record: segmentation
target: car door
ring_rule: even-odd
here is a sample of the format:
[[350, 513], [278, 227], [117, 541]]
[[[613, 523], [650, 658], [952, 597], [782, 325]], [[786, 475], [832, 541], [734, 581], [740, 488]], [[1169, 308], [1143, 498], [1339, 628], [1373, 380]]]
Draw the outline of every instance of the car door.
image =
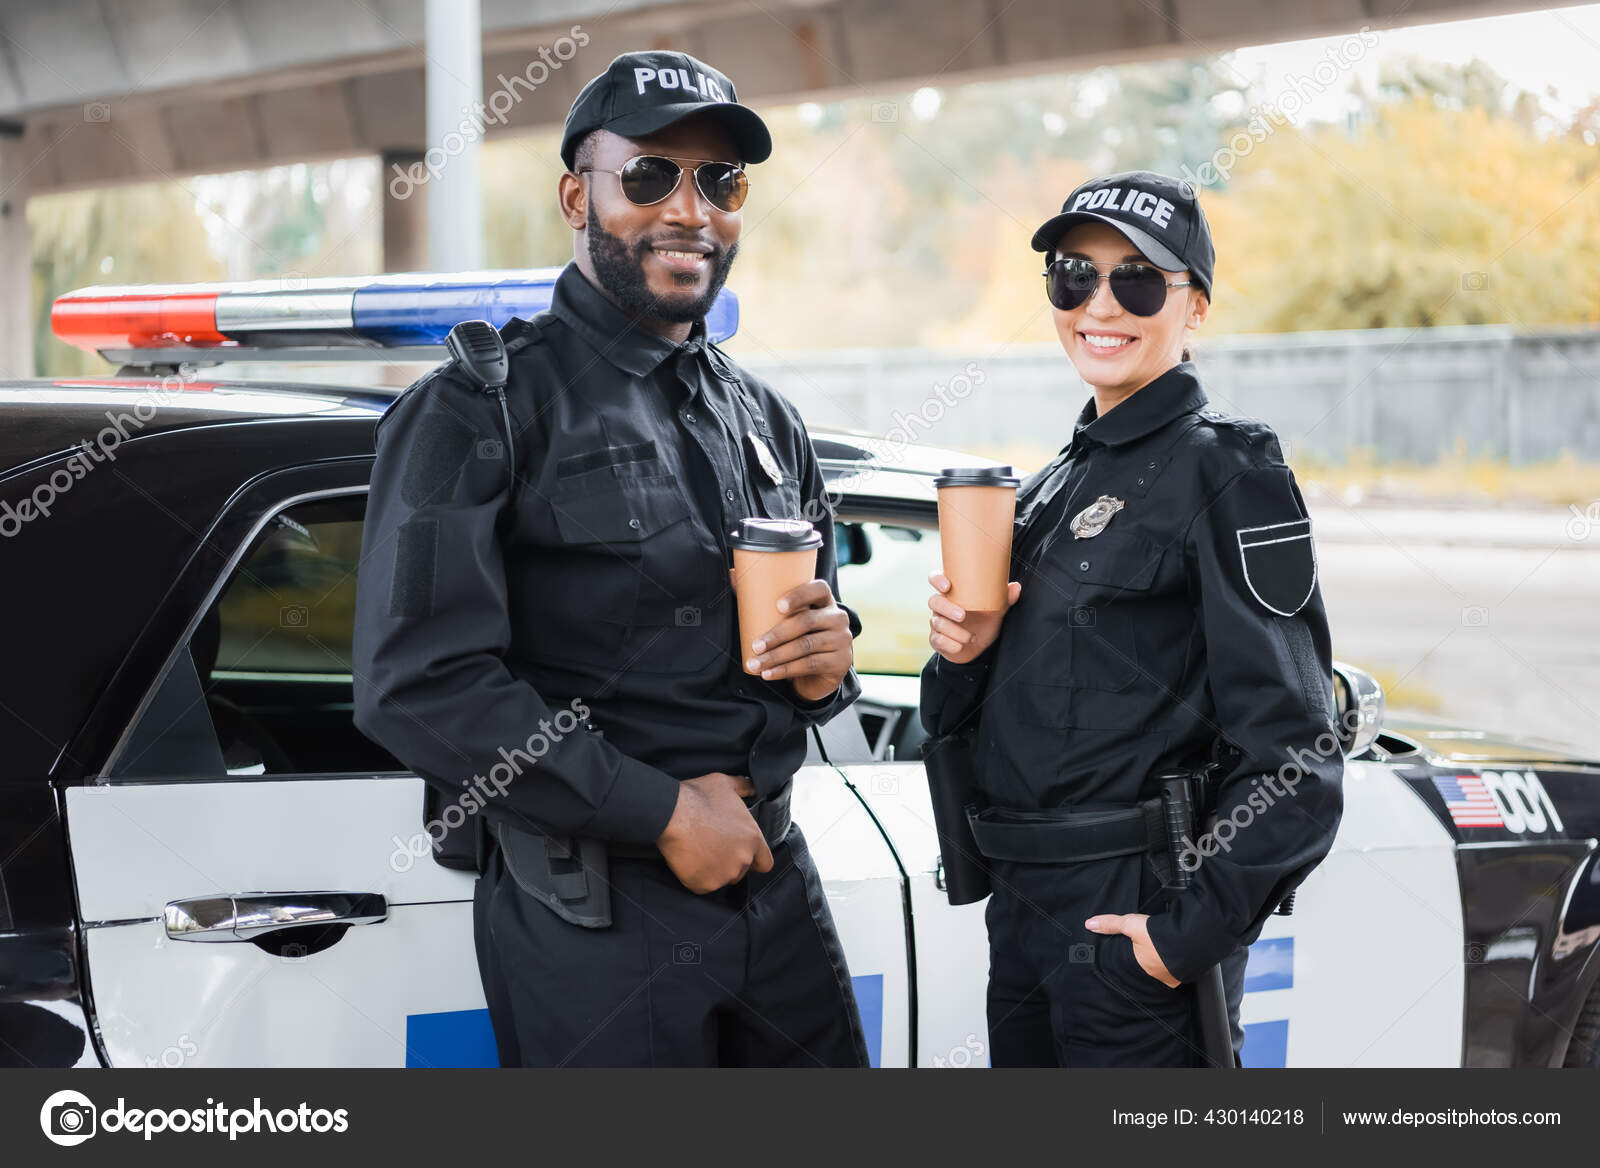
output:
[[927, 983], [916, 984], [910, 884], [885, 830], [846, 776], [852, 764], [870, 760], [870, 748], [855, 710], [851, 707], [812, 733], [806, 764], [796, 775], [791, 809], [816, 864], [852, 980], [871, 1063], [875, 1068], [916, 1066], [920, 1049], [916, 1020]]
[[356, 732], [351, 722], [349, 646], [365, 484], [283, 498], [261, 512], [96, 781], [66, 791], [67, 823], [89, 991], [106, 1059], [114, 1066], [476, 1066], [495, 1061], [472, 945], [472, 875], [433, 863], [422, 827], [423, 784]]

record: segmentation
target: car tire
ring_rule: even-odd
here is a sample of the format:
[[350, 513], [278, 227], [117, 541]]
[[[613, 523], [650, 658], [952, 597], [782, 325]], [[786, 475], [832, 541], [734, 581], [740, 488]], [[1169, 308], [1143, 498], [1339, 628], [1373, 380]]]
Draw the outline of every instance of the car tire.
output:
[[1563, 1067], [1600, 1069], [1600, 983], [1597, 983], [1592, 989], [1579, 1014], [1563, 1063]]

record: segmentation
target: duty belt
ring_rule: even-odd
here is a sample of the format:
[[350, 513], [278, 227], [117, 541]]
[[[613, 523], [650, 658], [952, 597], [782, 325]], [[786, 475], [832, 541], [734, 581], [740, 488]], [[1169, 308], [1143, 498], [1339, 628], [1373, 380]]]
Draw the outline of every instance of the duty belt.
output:
[[1018, 809], [992, 806], [968, 811], [968, 820], [979, 851], [988, 859], [1033, 863], [1080, 862], [1164, 850], [1168, 842], [1161, 798], [1131, 804], [1083, 809]]

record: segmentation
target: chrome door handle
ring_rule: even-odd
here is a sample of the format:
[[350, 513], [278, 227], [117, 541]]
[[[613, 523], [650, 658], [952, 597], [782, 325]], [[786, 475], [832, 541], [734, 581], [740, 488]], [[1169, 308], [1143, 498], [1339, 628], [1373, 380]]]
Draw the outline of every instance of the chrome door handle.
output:
[[381, 893], [317, 892], [313, 893], [260, 893], [199, 897], [169, 902], [164, 911], [166, 935], [174, 940], [208, 942], [245, 942], [285, 929], [311, 925], [347, 924], [352, 925], [379, 923], [387, 918], [387, 901]]

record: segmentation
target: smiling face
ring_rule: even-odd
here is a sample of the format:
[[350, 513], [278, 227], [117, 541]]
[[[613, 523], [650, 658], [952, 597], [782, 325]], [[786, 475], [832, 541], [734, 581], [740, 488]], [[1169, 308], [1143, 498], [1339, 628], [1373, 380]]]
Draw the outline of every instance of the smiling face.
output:
[[562, 175], [559, 195], [564, 216], [576, 232], [575, 260], [579, 268], [605, 295], [653, 329], [681, 342], [693, 322], [704, 316], [719, 291], [736, 256], [743, 212], [723, 212], [709, 205], [694, 184], [692, 173], [684, 173], [670, 196], [649, 206], [637, 206], [624, 197], [615, 171], [631, 158], [643, 154], [664, 155], [690, 168], [703, 160], [741, 162], [725, 131], [715, 123], [696, 115], [643, 138], [627, 138], [605, 130], [595, 130], [579, 152], [578, 165], [593, 173]]
[[[1117, 398], [1144, 386], [1181, 361], [1187, 334], [1204, 321], [1210, 302], [1199, 285], [1169, 289], [1161, 312], [1145, 318], [1128, 312], [1115, 297], [1107, 280], [1101, 279], [1090, 299], [1072, 310], [1052, 309], [1055, 326], [1063, 347], [1084, 382]], [[1120, 231], [1105, 223], [1090, 222], [1073, 225], [1057, 240], [1055, 258], [1085, 258], [1095, 263], [1101, 273], [1107, 275], [1120, 263], [1137, 263], [1154, 268]], [[1165, 272], [1167, 281], [1188, 280], [1190, 274], [1182, 270]]]

